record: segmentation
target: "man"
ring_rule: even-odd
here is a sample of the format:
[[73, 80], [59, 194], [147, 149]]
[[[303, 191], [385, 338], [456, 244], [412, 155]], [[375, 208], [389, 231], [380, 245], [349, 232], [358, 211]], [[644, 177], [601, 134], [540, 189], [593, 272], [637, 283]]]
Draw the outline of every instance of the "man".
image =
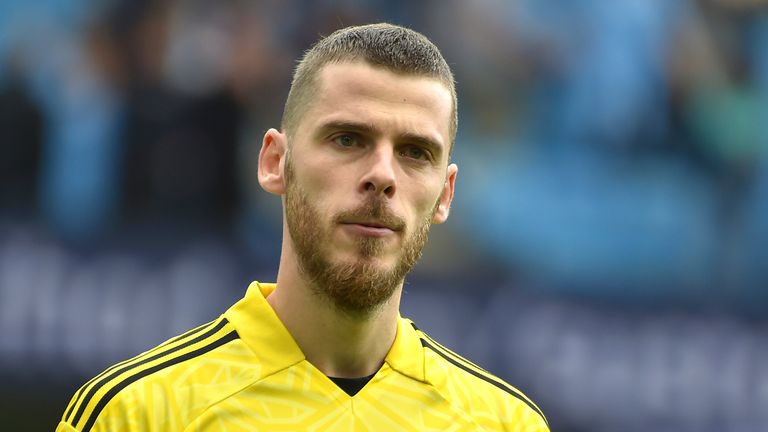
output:
[[448, 160], [457, 128], [456, 97], [452, 73], [436, 47], [421, 34], [387, 23], [342, 29], [317, 43], [305, 56], [297, 68], [285, 108], [281, 130], [269, 129], [264, 136], [257, 175], [264, 190], [282, 197], [284, 230], [277, 284], [252, 283], [245, 297], [217, 319], [111, 368], [84, 385], [69, 403], [57, 431], [99, 431], [406, 430], [481, 430], [548, 431], [542, 412], [517, 390], [437, 343], [398, 313], [404, 278], [419, 257], [431, 224], [444, 222], [448, 216], [458, 169]]

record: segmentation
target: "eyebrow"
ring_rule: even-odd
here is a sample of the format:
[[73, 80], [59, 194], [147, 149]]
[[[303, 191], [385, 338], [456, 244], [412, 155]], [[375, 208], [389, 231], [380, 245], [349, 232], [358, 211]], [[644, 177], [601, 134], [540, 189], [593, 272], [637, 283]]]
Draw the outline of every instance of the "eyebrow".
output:
[[373, 125], [369, 123], [349, 121], [330, 121], [321, 125], [318, 129], [317, 136], [324, 136], [329, 133], [336, 131], [348, 131], [371, 135], [380, 135], [380, 130]]
[[[381, 130], [371, 123], [340, 120], [323, 123], [318, 129], [318, 136], [324, 136], [334, 131], [346, 131], [359, 133], [373, 136], [381, 134]], [[397, 141], [402, 141], [423, 146], [430, 149], [438, 161], [442, 154], [444, 146], [437, 141], [427, 136], [410, 132], [405, 132], [397, 135]]]

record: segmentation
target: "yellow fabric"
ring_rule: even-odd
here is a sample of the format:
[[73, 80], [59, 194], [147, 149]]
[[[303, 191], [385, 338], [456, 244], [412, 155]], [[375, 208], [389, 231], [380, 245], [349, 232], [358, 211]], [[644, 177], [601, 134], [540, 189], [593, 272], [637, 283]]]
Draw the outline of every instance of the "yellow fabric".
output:
[[496, 430], [538, 432], [549, 430], [537, 407], [516, 390], [464, 359], [447, 350], [419, 330], [407, 319], [399, 319], [396, 339], [382, 367], [365, 387], [352, 398], [305, 359], [303, 354], [265, 299], [276, 285], [253, 282], [243, 298], [218, 319], [111, 368], [87, 383], [75, 394], [57, 428], [56, 432], [121, 431], [228, 431], [461, 431]]

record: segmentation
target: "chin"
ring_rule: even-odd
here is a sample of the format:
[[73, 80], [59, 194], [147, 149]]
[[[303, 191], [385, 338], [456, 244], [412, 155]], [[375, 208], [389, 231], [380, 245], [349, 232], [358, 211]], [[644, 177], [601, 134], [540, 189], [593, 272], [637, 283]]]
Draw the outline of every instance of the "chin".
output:
[[364, 251], [357, 251], [346, 254], [337, 262], [350, 265], [363, 264], [382, 269], [389, 269], [394, 267], [397, 260], [397, 257], [387, 254], [378, 253], [374, 255], [369, 254]]

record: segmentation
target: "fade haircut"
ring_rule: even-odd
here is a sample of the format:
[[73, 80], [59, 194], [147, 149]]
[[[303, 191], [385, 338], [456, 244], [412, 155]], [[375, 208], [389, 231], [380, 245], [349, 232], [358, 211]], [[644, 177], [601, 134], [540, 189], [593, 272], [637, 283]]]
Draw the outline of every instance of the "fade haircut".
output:
[[343, 28], [321, 39], [307, 51], [297, 65], [284, 109], [281, 127], [289, 136], [293, 136], [318, 87], [318, 77], [321, 70], [326, 64], [356, 61], [363, 61], [373, 66], [384, 68], [395, 73], [438, 79], [449, 89], [452, 97], [452, 107], [449, 128], [451, 152], [458, 125], [457, 102], [454, 78], [449, 66], [436, 46], [423, 35], [417, 32], [400, 26], [384, 23]]

